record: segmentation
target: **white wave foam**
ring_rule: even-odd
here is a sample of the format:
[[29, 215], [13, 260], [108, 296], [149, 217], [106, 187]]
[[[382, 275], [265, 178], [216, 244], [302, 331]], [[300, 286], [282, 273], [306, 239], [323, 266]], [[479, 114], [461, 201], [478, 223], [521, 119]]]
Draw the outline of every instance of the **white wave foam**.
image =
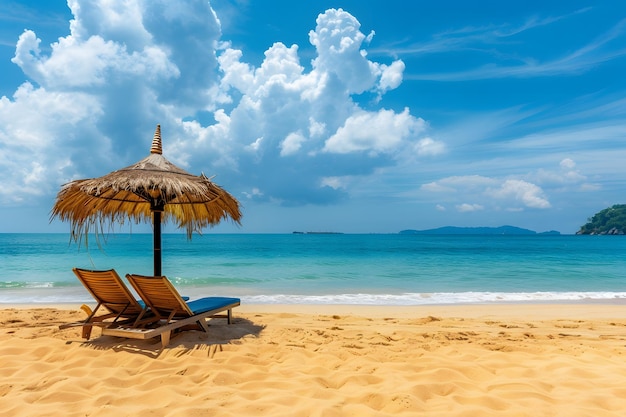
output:
[[332, 304], [377, 305], [415, 305], [448, 304], [526, 302], [577, 301], [604, 301], [626, 299], [626, 292], [543, 292], [521, 293], [489, 292], [463, 292], [459, 293], [416, 293], [392, 294], [350, 294], [328, 295], [285, 295], [287, 294], [242, 296], [242, 301], [253, 304]]
[[[448, 304], [497, 303], [569, 302], [602, 301], [611, 301], [626, 300], [626, 292], [520, 292], [516, 293], [498, 292], [467, 292], [451, 293], [437, 292], [433, 293], [376, 294], [356, 293], [351, 294], [305, 295], [277, 294], [260, 295], [228, 294], [226, 295], [241, 297], [242, 303], [251, 304], [340, 304], [363, 305], [395, 305], [402, 306]], [[81, 287], [72, 288], [52, 289], [54, 288], [4, 289], [0, 294], [0, 304], [59, 303], [89, 303], [94, 301]]]

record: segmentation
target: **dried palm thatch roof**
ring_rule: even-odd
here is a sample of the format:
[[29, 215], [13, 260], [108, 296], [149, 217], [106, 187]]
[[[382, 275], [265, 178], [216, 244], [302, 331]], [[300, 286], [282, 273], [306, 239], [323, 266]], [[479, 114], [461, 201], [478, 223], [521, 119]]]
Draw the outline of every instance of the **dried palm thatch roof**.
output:
[[77, 240], [91, 232], [99, 233], [105, 224], [122, 224], [127, 220], [138, 222], [151, 222], [155, 212], [162, 213], [157, 220], [164, 222], [172, 221], [180, 228], [186, 229], [189, 239], [194, 231], [200, 232], [202, 228], [216, 224], [228, 218], [239, 224], [242, 215], [237, 200], [203, 174], [198, 176], [192, 175], [168, 161], [162, 154], [160, 125], [157, 125], [150, 155], [133, 165], [110, 173], [100, 178], [76, 180], [62, 186], [52, 210], [51, 217], [70, 222], [72, 235]]

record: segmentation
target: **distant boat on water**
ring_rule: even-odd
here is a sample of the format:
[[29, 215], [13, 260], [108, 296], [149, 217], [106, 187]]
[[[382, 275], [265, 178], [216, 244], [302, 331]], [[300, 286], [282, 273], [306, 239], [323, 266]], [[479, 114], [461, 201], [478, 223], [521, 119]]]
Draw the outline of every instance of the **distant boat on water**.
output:
[[307, 231], [309, 232], [294, 231], [293, 234], [344, 234], [341, 232], [321, 232]]

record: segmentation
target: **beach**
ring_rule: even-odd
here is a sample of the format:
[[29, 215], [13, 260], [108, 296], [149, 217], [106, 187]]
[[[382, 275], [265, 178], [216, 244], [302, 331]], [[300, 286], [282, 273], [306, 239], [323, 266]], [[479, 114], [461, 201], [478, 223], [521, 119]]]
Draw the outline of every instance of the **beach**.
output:
[[412, 306], [306, 305], [243, 305], [234, 310], [235, 321], [229, 326], [224, 319], [212, 319], [209, 334], [191, 330], [175, 335], [166, 349], [157, 339], [142, 341], [100, 336], [97, 328], [88, 342], [81, 338], [79, 329], [59, 330], [58, 325], [84, 318], [79, 305], [0, 305], [0, 414], [15, 416], [210, 416], [534, 416], [622, 416], [626, 405], [626, 305], [615, 303], [519, 304], [491, 304]]

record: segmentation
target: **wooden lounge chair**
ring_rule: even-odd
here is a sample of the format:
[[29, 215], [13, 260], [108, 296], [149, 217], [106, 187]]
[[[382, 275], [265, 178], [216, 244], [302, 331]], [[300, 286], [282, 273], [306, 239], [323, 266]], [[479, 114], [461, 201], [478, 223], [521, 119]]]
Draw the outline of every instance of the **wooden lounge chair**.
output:
[[225, 297], [207, 297], [187, 302], [183, 299], [169, 280], [164, 276], [147, 276], [127, 274], [127, 279], [153, 314], [158, 320], [154, 325], [145, 328], [134, 326], [111, 326], [103, 329], [102, 335], [107, 335], [140, 339], [147, 339], [160, 336], [163, 348], [169, 344], [172, 331], [197, 323], [204, 332], [209, 331], [206, 319], [216, 317], [226, 317], [229, 325], [232, 321], [232, 308], [240, 306], [240, 299]]
[[[145, 306], [141, 304], [136, 299], [114, 269], [106, 270], [89, 270], [77, 268], [73, 268], [74, 273], [98, 303], [93, 312], [86, 306], [82, 306], [89, 315], [85, 321], [61, 325], [60, 329], [82, 326], [82, 338], [89, 339], [93, 326], [99, 326], [105, 328], [116, 323], [131, 323], [136, 326], [146, 311]], [[109, 311], [99, 316], [95, 316], [102, 305]]]

